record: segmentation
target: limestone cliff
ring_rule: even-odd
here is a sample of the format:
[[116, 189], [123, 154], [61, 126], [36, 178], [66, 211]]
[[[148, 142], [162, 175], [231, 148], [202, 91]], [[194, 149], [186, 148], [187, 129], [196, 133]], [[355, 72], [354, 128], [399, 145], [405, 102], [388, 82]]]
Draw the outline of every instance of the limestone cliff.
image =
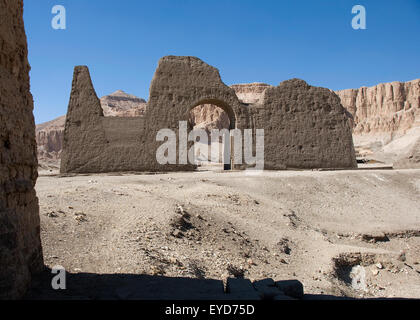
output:
[[343, 105], [353, 116], [354, 120], [353, 125], [353, 133], [357, 135], [381, 133], [403, 133], [413, 127], [415, 120], [419, 118], [420, 92], [420, 79], [415, 80], [403, 83], [399, 82], [384, 83], [371, 87], [363, 87], [359, 89], [348, 89], [335, 92], [340, 98]]
[[62, 148], [64, 132], [65, 116], [62, 116], [53, 120], [36, 126], [36, 136], [38, 159], [44, 161], [56, 161], [60, 159]]
[[379, 84], [372, 87], [363, 87], [359, 89], [349, 89], [336, 92], [345, 108], [352, 114], [353, 138], [356, 148], [361, 156], [388, 163], [394, 163], [394, 167], [420, 167], [419, 151], [420, 139], [420, 79], [404, 82], [396, 82]]

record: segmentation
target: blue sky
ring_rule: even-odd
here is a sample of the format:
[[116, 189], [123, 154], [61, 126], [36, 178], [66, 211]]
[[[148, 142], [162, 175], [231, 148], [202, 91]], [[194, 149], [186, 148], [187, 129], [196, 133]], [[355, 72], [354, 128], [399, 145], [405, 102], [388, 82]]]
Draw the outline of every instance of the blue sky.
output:
[[[229, 85], [237, 83], [262, 82], [276, 85], [284, 80], [297, 77], [305, 80], [311, 85], [327, 87], [334, 90], [374, 85], [381, 82], [404, 81], [420, 78], [420, 0], [371, 0], [367, 1], [347, 0], [117, 0], [24, 0], [24, 18], [29, 48], [29, 59], [31, 66], [31, 88], [35, 104], [34, 113], [37, 124], [66, 114], [74, 65], [88, 65], [96, 91], [99, 97], [120, 89], [148, 100], [150, 82], [160, 57], [167, 55], [183, 55], [196, 56], [219, 69], [224, 82]], [[367, 30], [353, 30], [351, 26], [352, 15], [351, 10], [355, 4], [365, 5], [367, 13]], [[50, 26], [53, 15], [50, 11], [54, 5], [64, 5], [67, 12], [67, 30], [55, 30]]]

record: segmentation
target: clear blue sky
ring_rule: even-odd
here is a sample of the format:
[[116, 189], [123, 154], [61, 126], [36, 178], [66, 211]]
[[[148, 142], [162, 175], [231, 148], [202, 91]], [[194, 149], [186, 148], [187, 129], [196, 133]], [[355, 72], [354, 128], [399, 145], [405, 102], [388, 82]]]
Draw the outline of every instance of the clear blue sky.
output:
[[[381, 82], [404, 81], [420, 78], [420, 0], [365, 0], [146, 0], [24, 0], [24, 17], [29, 46], [29, 59], [31, 66], [31, 90], [34, 97], [36, 124], [66, 114], [74, 65], [88, 65], [96, 91], [99, 97], [120, 89], [148, 100], [150, 82], [160, 57], [167, 55], [185, 55], [196, 56], [219, 69], [223, 80], [227, 84], [255, 82], [263, 82], [275, 85], [286, 79], [297, 77], [305, 80], [312, 85], [327, 87], [335, 90], [374, 85]], [[51, 8], [57, 4], [64, 5], [67, 11], [67, 30], [54, 30], [51, 26]], [[351, 26], [352, 15], [351, 10], [355, 4], [364, 5], [367, 12], [367, 30], [353, 30]]]

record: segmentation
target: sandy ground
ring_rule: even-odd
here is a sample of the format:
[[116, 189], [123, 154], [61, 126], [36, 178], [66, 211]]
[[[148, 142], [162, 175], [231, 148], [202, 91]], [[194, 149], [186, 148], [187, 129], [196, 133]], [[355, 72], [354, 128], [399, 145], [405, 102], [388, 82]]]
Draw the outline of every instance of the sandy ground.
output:
[[61, 265], [72, 273], [153, 275], [157, 276], [220, 279], [243, 276], [252, 280], [271, 278], [275, 280], [298, 279], [304, 284], [305, 293], [353, 297], [397, 297], [420, 298], [420, 170], [298, 171], [265, 172], [259, 175], [250, 175], [244, 172], [221, 172], [212, 170], [188, 173], [138, 175], [134, 174], [115, 174], [65, 177], [40, 175], [36, 187], [40, 203], [41, 233], [46, 266]]

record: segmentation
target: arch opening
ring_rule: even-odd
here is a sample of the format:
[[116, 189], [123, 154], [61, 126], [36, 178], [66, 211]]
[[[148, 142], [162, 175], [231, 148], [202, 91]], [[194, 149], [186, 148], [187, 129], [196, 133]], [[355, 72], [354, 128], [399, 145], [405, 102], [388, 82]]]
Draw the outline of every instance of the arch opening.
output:
[[[190, 109], [188, 117], [188, 131], [200, 129], [204, 131], [207, 137], [207, 141], [202, 141], [200, 137], [196, 137], [197, 143], [191, 142], [191, 147], [194, 147], [194, 157], [198, 170], [220, 169], [229, 170], [232, 168], [231, 145], [230, 130], [235, 129], [235, 116], [233, 111], [229, 105], [220, 101], [211, 99], [207, 100], [202, 100]], [[220, 136], [212, 136], [212, 130], [219, 130]]]

